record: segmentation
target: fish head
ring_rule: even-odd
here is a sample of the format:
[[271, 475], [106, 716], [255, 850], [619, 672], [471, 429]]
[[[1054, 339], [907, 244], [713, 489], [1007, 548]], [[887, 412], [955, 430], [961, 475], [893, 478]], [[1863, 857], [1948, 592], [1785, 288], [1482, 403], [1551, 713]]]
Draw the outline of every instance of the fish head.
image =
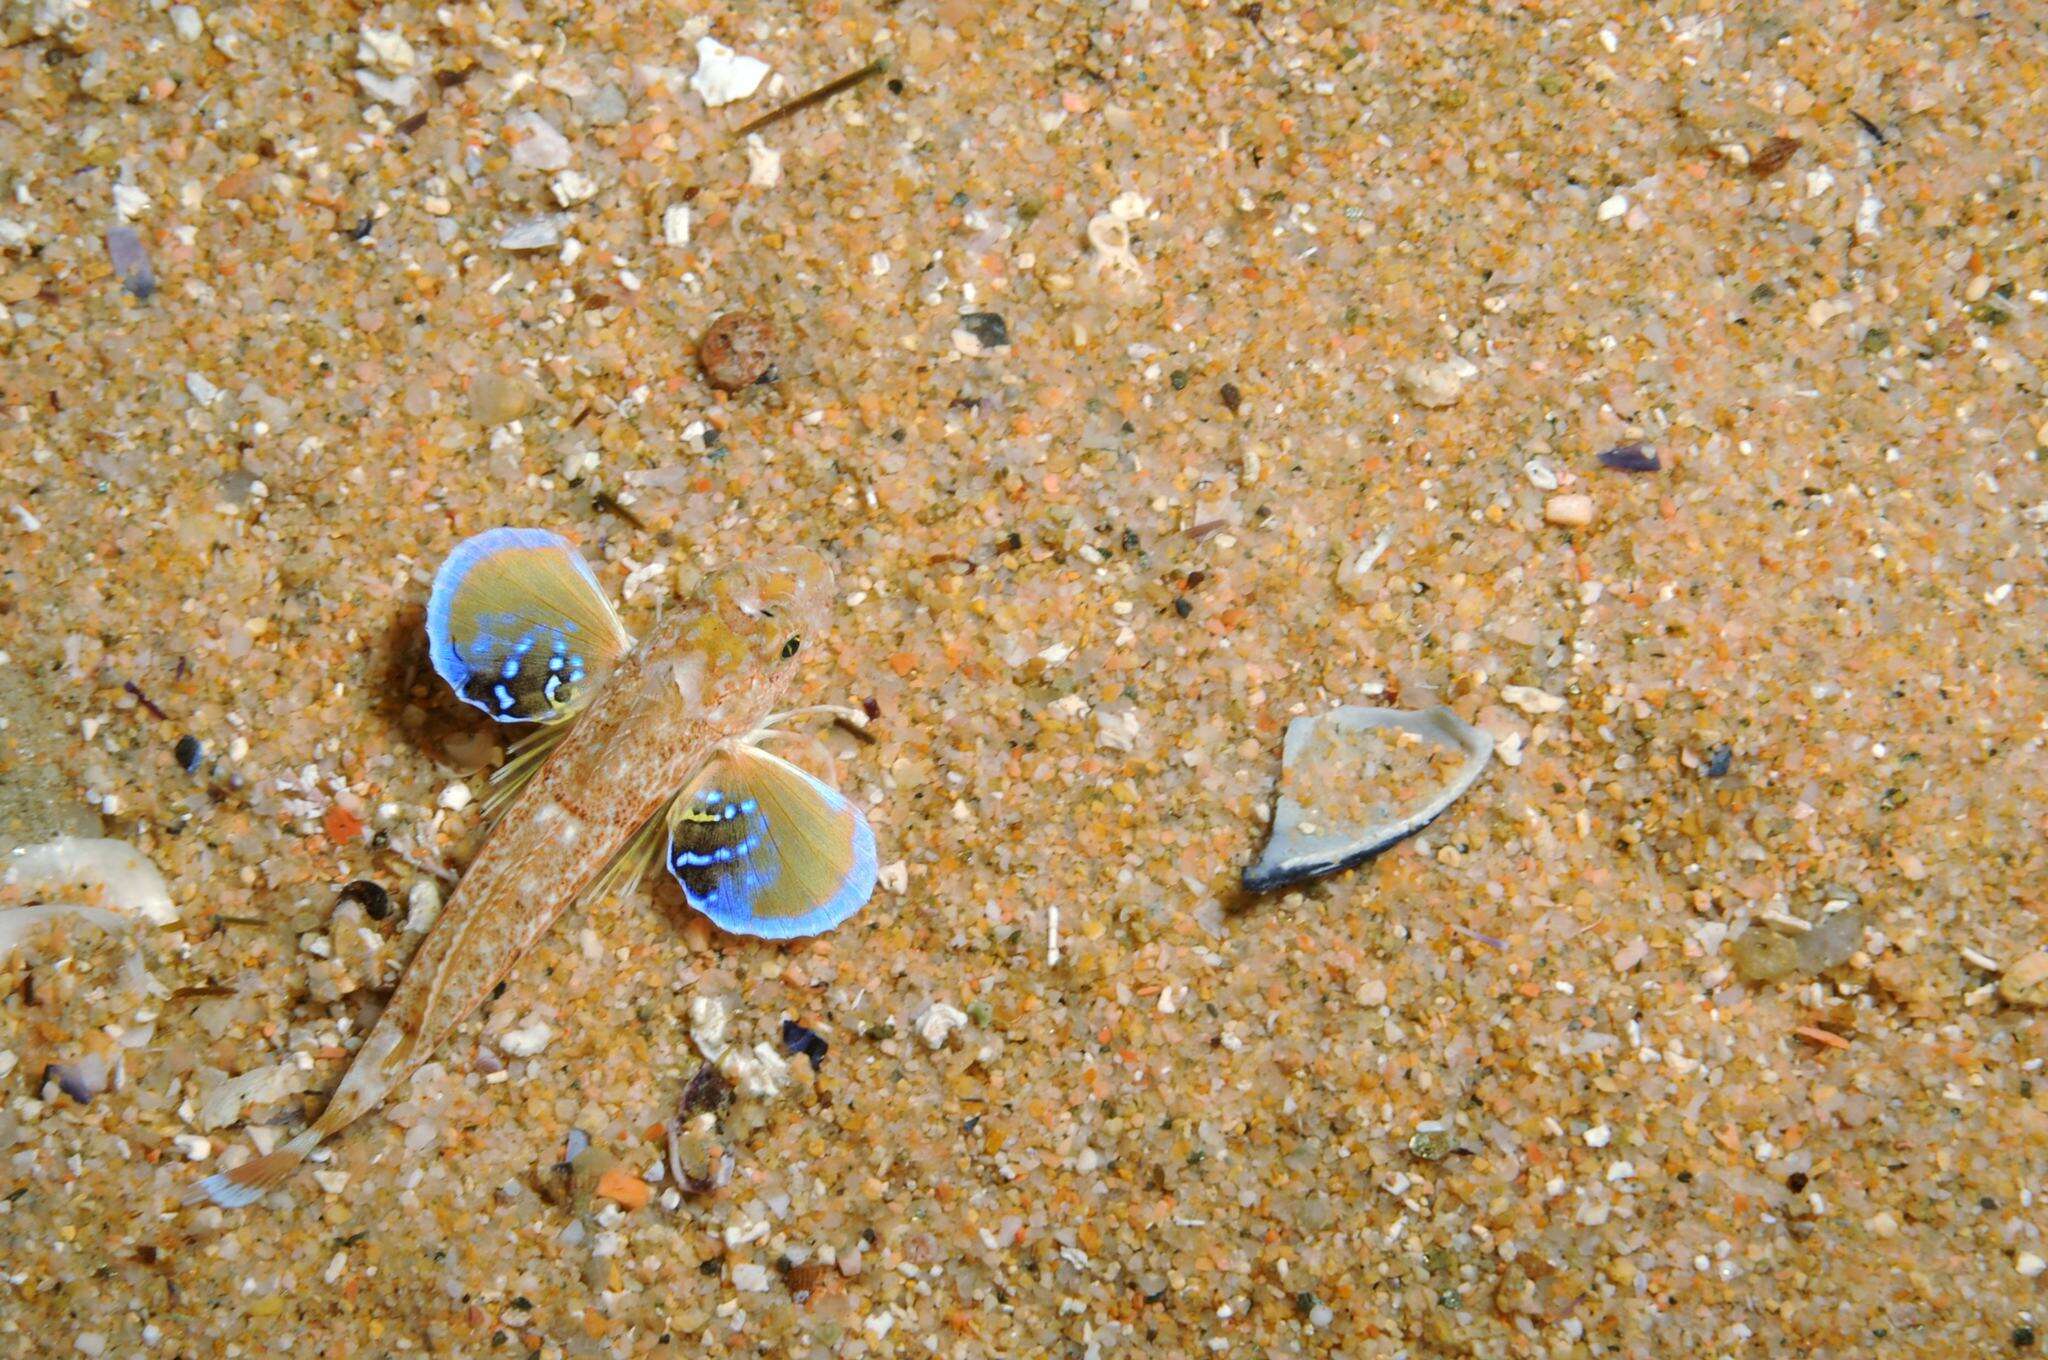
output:
[[793, 661], [806, 643], [823, 634], [836, 593], [835, 573], [829, 562], [815, 550], [796, 548], [730, 565], [708, 575], [700, 592], [706, 607], [747, 652], [749, 659], [769, 668]]

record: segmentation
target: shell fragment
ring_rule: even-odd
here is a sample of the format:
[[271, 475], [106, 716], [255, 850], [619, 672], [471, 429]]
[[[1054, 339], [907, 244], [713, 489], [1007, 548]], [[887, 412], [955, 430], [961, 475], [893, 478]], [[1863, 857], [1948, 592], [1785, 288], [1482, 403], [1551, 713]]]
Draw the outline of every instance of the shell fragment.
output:
[[[1423, 829], [1470, 789], [1492, 757], [1494, 739], [1444, 708], [1415, 712], [1352, 706], [1297, 718], [1289, 725], [1284, 744], [1282, 778], [1270, 838], [1258, 860], [1243, 872], [1243, 886], [1249, 892], [1264, 892], [1334, 873], [1361, 863]], [[1442, 770], [1439, 757], [1465, 756], [1455, 771]]]

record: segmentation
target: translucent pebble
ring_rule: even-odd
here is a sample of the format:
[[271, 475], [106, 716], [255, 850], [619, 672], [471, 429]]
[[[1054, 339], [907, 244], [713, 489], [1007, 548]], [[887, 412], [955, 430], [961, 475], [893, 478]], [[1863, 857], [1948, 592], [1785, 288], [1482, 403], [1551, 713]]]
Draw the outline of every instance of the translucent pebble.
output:
[[154, 293], [157, 283], [149, 257], [139, 235], [129, 226], [117, 225], [108, 230], [106, 240], [109, 258], [124, 289], [139, 300], [148, 300]]

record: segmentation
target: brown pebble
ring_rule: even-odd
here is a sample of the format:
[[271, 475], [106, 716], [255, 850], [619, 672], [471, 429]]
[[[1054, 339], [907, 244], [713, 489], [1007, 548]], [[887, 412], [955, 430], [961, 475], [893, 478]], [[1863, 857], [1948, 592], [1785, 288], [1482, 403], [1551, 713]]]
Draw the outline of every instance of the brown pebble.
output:
[[699, 344], [699, 357], [706, 379], [712, 387], [725, 391], [737, 391], [762, 379], [773, 364], [774, 331], [766, 319], [751, 313], [729, 313], [716, 318]]
[[2032, 1008], [2048, 1007], [2048, 952], [2037, 951], [2014, 961], [2005, 971], [1998, 985], [2000, 998], [2010, 1005]]

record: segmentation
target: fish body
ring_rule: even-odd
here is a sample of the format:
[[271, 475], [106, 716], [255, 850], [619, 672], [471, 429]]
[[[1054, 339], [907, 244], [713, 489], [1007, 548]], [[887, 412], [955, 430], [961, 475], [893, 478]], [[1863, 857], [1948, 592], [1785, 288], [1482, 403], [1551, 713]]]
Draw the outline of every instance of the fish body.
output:
[[497, 824], [436, 921], [318, 1121], [275, 1152], [196, 1183], [186, 1199], [236, 1207], [252, 1202], [278, 1183], [320, 1143], [376, 1107], [483, 1001], [571, 903], [587, 892], [718, 750], [769, 722], [795, 673], [791, 640], [821, 630], [832, 593], [832, 570], [816, 553], [798, 553], [766, 565], [731, 568], [709, 579], [695, 606], [678, 612], [620, 658]]

